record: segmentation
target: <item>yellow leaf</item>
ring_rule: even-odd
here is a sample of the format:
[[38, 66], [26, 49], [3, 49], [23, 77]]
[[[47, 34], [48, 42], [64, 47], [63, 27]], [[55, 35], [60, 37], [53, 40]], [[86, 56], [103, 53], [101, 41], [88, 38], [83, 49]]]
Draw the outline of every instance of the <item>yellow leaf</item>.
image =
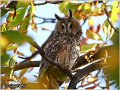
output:
[[90, 31], [92, 30], [87, 30], [86, 33], [87, 37], [93, 39], [97, 40], [101, 40], [102, 39], [100, 35], [95, 33], [95, 32]]
[[32, 21], [31, 25], [33, 30], [36, 31], [38, 30], [37, 26], [35, 22], [35, 16], [34, 18], [35, 12], [35, 8], [33, 4], [33, 1], [31, 1], [32, 13]]
[[33, 16], [34, 14], [35, 8], [33, 4], [33, 1], [31, 1], [32, 11]]
[[49, 72], [49, 77], [51, 85], [51, 87], [55, 89], [56, 87], [56, 90], [59, 86], [57, 80], [56, 81], [55, 77], [52, 77], [54, 76], [50, 73]]
[[21, 81], [20, 80], [21, 84], [25, 84], [28, 83], [28, 79], [25, 77], [23, 77]]
[[31, 45], [30, 48], [30, 50], [33, 54], [36, 50], [36, 48]]
[[88, 24], [89, 26], [93, 26], [94, 24], [94, 22], [92, 18], [89, 18], [88, 20]]
[[44, 84], [38, 83], [27, 83], [25, 89], [48, 89], [46, 88], [45, 88]]
[[84, 58], [87, 59], [88, 59], [88, 56], [86, 54]]
[[87, 81], [90, 82], [95, 82], [97, 79], [97, 77], [89, 77]]
[[26, 73], [28, 69], [23, 69], [20, 73], [19, 79], [20, 77], [20, 80], [22, 76]]
[[117, 22], [118, 20], [118, 13], [120, 13], [120, 9], [118, 5], [119, 4], [118, 1], [114, 1], [116, 2], [113, 2], [112, 6], [111, 19], [113, 23]]
[[8, 40], [3, 36], [1, 35], [0, 39], [1, 43], [0, 44], [1, 50], [5, 49], [8, 44]]
[[112, 5], [112, 8], [116, 8], [117, 7], [119, 2], [116, 0], [115, 0]]
[[14, 50], [19, 46], [15, 45], [9, 45], [6, 50], [8, 51], [13, 50]]
[[84, 8], [86, 9], [84, 10], [88, 10], [90, 8], [90, 4], [88, 3], [86, 3]]
[[16, 65], [15, 64], [16, 56], [12, 56], [9, 62], [9, 67], [12, 68]]

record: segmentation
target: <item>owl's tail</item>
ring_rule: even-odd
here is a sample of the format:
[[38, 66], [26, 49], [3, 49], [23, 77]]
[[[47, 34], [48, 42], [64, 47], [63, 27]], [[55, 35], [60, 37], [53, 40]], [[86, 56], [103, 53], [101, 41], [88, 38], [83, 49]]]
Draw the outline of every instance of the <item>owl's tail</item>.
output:
[[65, 75], [62, 73], [56, 68], [52, 66], [47, 66], [49, 67], [44, 68], [41, 72], [38, 79], [39, 81], [39, 83], [41, 87], [41, 89], [58, 89], [60, 85], [60, 83], [64, 81], [66, 79], [66, 75]]

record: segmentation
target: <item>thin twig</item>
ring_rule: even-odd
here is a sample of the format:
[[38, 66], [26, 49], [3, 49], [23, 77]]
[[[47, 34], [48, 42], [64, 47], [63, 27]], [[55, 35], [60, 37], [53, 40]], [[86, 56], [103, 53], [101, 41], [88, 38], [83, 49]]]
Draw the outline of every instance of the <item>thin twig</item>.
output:
[[44, 5], [49, 3], [52, 4], [59, 4], [63, 2], [63, 0], [50, 1], [46, 0], [45, 2], [41, 3], [34, 3], [34, 6], [40, 5]]
[[42, 19], [41, 22], [35, 24], [39, 24], [48, 23], [56, 23], [56, 19], [54, 18], [46, 18], [35, 15], [36, 18]]
[[110, 25], [114, 30], [115, 31], [119, 33], [114, 27], [112, 24], [112, 23], [109, 18], [109, 15], [106, 9], [107, 8], [104, 9], [106, 16], [107, 14], [107, 21], [108, 21]]
[[39, 53], [39, 51], [35, 51], [32, 55], [28, 57], [24, 57], [18, 56], [19, 58], [26, 59], [22, 62], [20, 63], [23, 63], [29, 61]]

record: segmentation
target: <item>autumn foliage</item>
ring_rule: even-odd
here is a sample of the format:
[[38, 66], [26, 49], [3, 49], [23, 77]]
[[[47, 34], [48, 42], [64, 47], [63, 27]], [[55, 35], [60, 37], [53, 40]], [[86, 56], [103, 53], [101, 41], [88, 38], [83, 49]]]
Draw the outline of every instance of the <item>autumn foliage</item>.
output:
[[[120, 19], [120, 9], [119, 7], [120, 3], [118, 0], [110, 1], [112, 0], [102, 1], [101, 0], [91, 1], [91, 2], [88, 0], [88, 2], [76, 0], [77, 1], [71, 0], [48, 0], [41, 2], [35, 2], [34, 0], [26, 1], [11, 1], [7, 0], [9, 1], [1, 1], [1, 20], [5, 19], [4, 22], [2, 20], [0, 32], [1, 30], [0, 44], [1, 50], [0, 54], [1, 58], [1, 88], [5, 88], [5, 84], [18, 83], [27, 85], [23, 88], [32, 88], [30, 89], [37, 88], [35, 89], [43, 88], [56, 88], [60, 87], [56, 81], [52, 82], [51, 83], [48, 87], [39, 83], [29, 82], [28, 78], [27, 78], [23, 75], [27, 72], [32, 71], [34, 67], [39, 67], [39, 65], [40, 61], [37, 62], [31, 61], [33, 57], [40, 53], [37, 52], [39, 49], [35, 42], [33, 38], [27, 35], [28, 32], [30, 27], [36, 34], [39, 29], [37, 26], [39, 24], [34, 20], [39, 18], [43, 19], [43, 23], [40, 24], [42, 24], [47, 22], [54, 23], [56, 22], [55, 18], [50, 18], [48, 15], [49, 19], [48, 20], [39, 16], [36, 16], [35, 10], [38, 6], [41, 7], [41, 5], [52, 4], [54, 5], [57, 4], [60, 11], [62, 14], [67, 15], [69, 9], [71, 9], [73, 14], [73, 17], [80, 21], [81, 26], [84, 27], [85, 24], [87, 28], [82, 28], [83, 32], [83, 36], [82, 36], [80, 44], [81, 52], [80, 50], [81, 56], [78, 63], [76, 64], [75, 68], [81, 67], [87, 65], [85, 64], [89, 65], [94, 61], [100, 60], [103, 62], [98, 63], [98, 61], [94, 69], [88, 74], [85, 73], [79, 82], [78, 88], [95, 89], [95, 88], [106, 89], [110, 89], [110, 88], [113, 84], [115, 88], [119, 88], [119, 33], [120, 25], [119, 27]], [[29, 50], [31, 51], [33, 56], [29, 57], [31, 58], [26, 58], [25, 54], [19, 51], [18, 48], [27, 42], [30, 46]], [[100, 86], [100, 80], [103, 78], [105, 81], [105, 86]], [[61, 74], [59, 74], [64, 81], [65, 83], [70, 82], [70, 78], [64, 79]], [[49, 84], [50, 80], [49, 81], [46, 76], [42, 81], [43, 82], [47, 82], [44, 84]], [[50, 32], [49, 27], [45, 27], [41, 29]], [[24, 61], [21, 63], [16, 60], [21, 57]], [[18, 70], [21, 70], [19, 75], [18, 76], [14, 73]], [[101, 18], [103, 22], [99, 23], [97, 21], [101, 20], [96, 18], [103, 17]], [[64, 88], [68, 88], [70, 86], [64, 85]], [[36, 82], [37, 80], [37, 74], [33, 76], [36, 78]], [[18, 66], [21, 64], [21, 67]], [[18, 88], [22, 88], [22, 86], [20, 87]], [[12, 51], [9, 53], [7, 52]], [[42, 11], [39, 12], [42, 13]], [[72, 78], [71, 81], [72, 83]]]

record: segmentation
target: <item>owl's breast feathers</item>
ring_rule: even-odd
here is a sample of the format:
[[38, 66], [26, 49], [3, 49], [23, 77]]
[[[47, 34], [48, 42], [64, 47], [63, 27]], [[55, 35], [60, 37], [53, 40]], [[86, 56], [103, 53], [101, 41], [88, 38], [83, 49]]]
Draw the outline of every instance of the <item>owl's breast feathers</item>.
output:
[[46, 56], [50, 59], [54, 61], [63, 67], [70, 69], [72, 68], [72, 67], [79, 55], [80, 50], [79, 45], [80, 41], [79, 43], [78, 37], [77, 39], [74, 35], [65, 35], [57, 34], [55, 35], [49, 40], [44, 49], [45, 53]]

